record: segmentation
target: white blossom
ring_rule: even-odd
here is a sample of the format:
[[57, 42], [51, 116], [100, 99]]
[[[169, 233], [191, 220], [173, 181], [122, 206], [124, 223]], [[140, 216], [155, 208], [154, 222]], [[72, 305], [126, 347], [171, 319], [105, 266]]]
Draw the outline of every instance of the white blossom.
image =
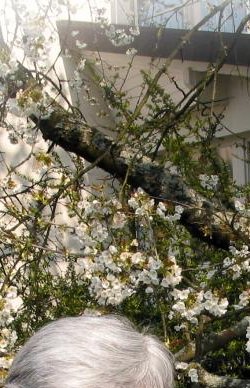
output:
[[128, 50], [127, 48], [126, 55], [131, 56], [133, 56], [137, 54], [137, 50], [134, 48], [129, 48]]
[[185, 370], [187, 369], [189, 364], [184, 362], [176, 362], [175, 364], [175, 368], [178, 370]]
[[199, 381], [199, 379], [197, 369], [193, 368], [190, 368], [188, 372], [188, 376], [190, 377], [191, 382], [198, 383]]
[[87, 44], [83, 42], [80, 42], [77, 38], [75, 42], [77, 48], [79, 49], [83, 49], [87, 47]]
[[243, 291], [239, 296], [239, 307], [242, 308], [247, 306], [250, 302], [250, 289]]
[[237, 199], [235, 199], [234, 206], [235, 204], [235, 209], [240, 212], [241, 211], [245, 210], [245, 206], [243, 202]]
[[247, 340], [248, 340], [246, 344], [246, 350], [249, 354], [250, 352], [250, 317], [247, 317], [248, 319], [249, 324], [247, 328], [246, 335]]
[[79, 30], [74, 30], [71, 32], [71, 36], [74, 37], [78, 35], [79, 34]]
[[77, 67], [77, 68], [79, 71], [83, 71], [85, 68], [86, 63], [86, 59], [81, 59]]
[[219, 181], [219, 177], [216, 175], [211, 175], [201, 174], [200, 176], [199, 174], [200, 183], [203, 188], [207, 189], [212, 190], [216, 189], [217, 186]]

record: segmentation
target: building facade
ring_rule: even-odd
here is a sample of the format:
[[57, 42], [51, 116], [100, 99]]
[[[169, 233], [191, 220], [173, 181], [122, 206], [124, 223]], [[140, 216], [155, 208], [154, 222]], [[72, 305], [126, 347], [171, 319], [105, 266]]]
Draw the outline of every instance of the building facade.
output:
[[[160, 84], [169, 94], [175, 103], [179, 102], [183, 92], [188, 92], [204, 77], [211, 66], [216, 66], [221, 55], [228, 50], [220, 70], [211, 84], [205, 89], [200, 98], [214, 113], [223, 117], [221, 129], [216, 133], [216, 143], [219, 155], [228, 163], [234, 179], [240, 186], [250, 183], [250, 135], [249, 112], [250, 105], [248, 76], [250, 59], [250, 36], [245, 25], [242, 33], [237, 37], [236, 31], [248, 11], [248, 2], [237, 2], [237, 8], [226, 7], [224, 13], [219, 17], [217, 13], [189, 37], [188, 41], [180, 46], [180, 42], [185, 38], [187, 33], [221, 2], [217, 1], [197, 2], [165, 1], [113, 0], [109, 9], [111, 25], [76, 21], [70, 23], [61, 21], [58, 25], [62, 48], [68, 55], [64, 56], [64, 64], [68, 78], [73, 80], [80, 63], [84, 57], [94, 64], [98, 72], [104, 71], [107, 78], [112, 78], [117, 72], [116, 87], [121, 88], [130, 98], [131, 110], [136, 106], [143, 82], [142, 70], [150, 70], [152, 76], [156, 73], [158, 68], [169, 60], [168, 72], [160, 80]], [[110, 129], [115, 126], [115, 119], [103, 98], [101, 90], [85, 68], [84, 72], [85, 84], [81, 91], [74, 88], [71, 91], [72, 100], [79, 105], [90, 124]], [[94, 100], [98, 101], [97, 105], [83, 103], [88, 99], [89, 89]], [[133, 49], [137, 52], [130, 67], [131, 57], [128, 52]], [[103, 63], [98, 69], [98, 60]], [[175, 49], [174, 57], [169, 61]], [[118, 35], [123, 36], [123, 43]], [[98, 114], [101, 109], [103, 115]]]

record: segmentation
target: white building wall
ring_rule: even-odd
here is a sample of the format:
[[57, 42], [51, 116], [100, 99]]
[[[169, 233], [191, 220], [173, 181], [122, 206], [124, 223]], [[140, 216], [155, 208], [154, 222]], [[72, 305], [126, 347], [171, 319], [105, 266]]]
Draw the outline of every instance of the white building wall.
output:
[[[184, 29], [188, 29], [192, 28], [201, 21], [204, 17], [210, 13], [213, 8], [222, 4], [222, 0], [208, 0], [210, 1], [201, 0], [192, 1], [180, 0], [111, 0], [111, 22], [115, 24], [131, 24], [148, 26], [153, 25], [162, 26], [167, 28]], [[221, 23], [220, 28], [221, 32], [234, 32], [239, 25], [242, 19], [249, 11], [249, 1], [232, 1], [225, 9], [220, 20], [220, 16], [219, 12], [207, 21], [200, 29], [212, 31], [218, 30], [219, 19]]]
[[[248, 183], [248, 177], [246, 161], [246, 144], [250, 138], [249, 107], [250, 99], [248, 91], [247, 69], [243, 67], [237, 67], [230, 65], [225, 65], [217, 78], [216, 89], [216, 98], [223, 100], [219, 103], [215, 103], [213, 107], [216, 114], [223, 113], [224, 116], [223, 121], [225, 128], [216, 135], [220, 138], [220, 147], [226, 144], [230, 149], [232, 169], [234, 178], [238, 184], [243, 184]], [[132, 67], [127, 74], [131, 58], [124, 54], [106, 53], [102, 52], [98, 54], [102, 60], [102, 65], [107, 79], [112, 79], [114, 72], [120, 73], [115, 83], [118, 90], [122, 85], [122, 89], [129, 97], [131, 110], [135, 109], [141, 91], [143, 80], [141, 70], [150, 71], [153, 78], [159, 68], [165, 62], [165, 58], [152, 60], [150, 57], [135, 56]], [[188, 61], [173, 60], [167, 73], [160, 78], [160, 85], [168, 91], [174, 102], [178, 102], [182, 96], [181, 91], [177, 89], [172, 79], [174, 78], [182, 90], [186, 93], [194, 84], [194, 80], [192, 74], [202, 74], [206, 71], [207, 67], [206, 63]], [[98, 118], [98, 126], [106, 128], [114, 128], [114, 117], [115, 112], [109, 111], [106, 102], [98, 91], [98, 87], [92, 83], [91, 89], [97, 98], [98, 104], [93, 107], [89, 107], [88, 104], [81, 104], [81, 108], [85, 115], [89, 116], [93, 123], [97, 123], [97, 112], [101, 109], [106, 109], [110, 122], [108, 125], [103, 118]], [[95, 53], [86, 51], [84, 54], [89, 60], [94, 61], [96, 57]], [[79, 97], [84, 101], [84, 93]], [[67, 66], [73, 66], [71, 64], [66, 65], [66, 71], [68, 74]], [[127, 76], [125, 84], [123, 78]], [[146, 107], [143, 114], [147, 114]], [[207, 98], [211, 98], [208, 94]]]

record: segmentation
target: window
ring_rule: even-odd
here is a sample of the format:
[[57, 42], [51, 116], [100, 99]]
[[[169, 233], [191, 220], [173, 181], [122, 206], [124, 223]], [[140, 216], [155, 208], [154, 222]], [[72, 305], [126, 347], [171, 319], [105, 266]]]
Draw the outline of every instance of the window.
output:
[[114, 24], [125, 24], [138, 25], [138, 1], [140, 0], [111, 0], [111, 22]]
[[230, 172], [235, 182], [239, 185], [245, 185], [250, 183], [250, 141], [245, 139], [238, 139], [226, 144], [221, 144], [218, 148], [218, 154], [224, 161], [228, 166]]
[[[213, 81], [205, 87], [198, 99], [200, 102], [204, 104], [204, 107], [210, 108], [211, 104], [218, 107], [218, 106], [222, 109], [228, 105], [229, 101], [232, 97], [230, 93], [230, 83], [232, 83], [232, 75], [222, 74], [216, 74]], [[192, 88], [200, 82], [205, 82], [207, 76], [207, 72], [194, 70], [189, 67], [186, 80], [188, 87]]]
[[181, 29], [185, 28], [185, 8], [182, 7], [182, 1], [174, 0], [163, 0], [139, 1], [138, 14], [139, 25], [148, 26], [163, 26], [168, 28], [172, 28]]
[[[133, 24], [143, 26], [163, 26], [164, 28], [187, 29], [191, 28], [204, 18], [210, 12], [212, 8], [221, 4], [221, 0], [200, 0], [187, 2], [186, 0], [112, 0], [112, 6], [111, 17], [112, 23], [119, 24]], [[218, 13], [205, 24], [201, 29], [209, 31], [218, 31], [218, 25], [220, 19], [220, 30], [223, 32], [235, 32], [242, 19], [249, 11], [249, 1], [233, 1], [225, 9], [221, 18]]]
[[[224, 9], [223, 14], [221, 19], [221, 23], [220, 30], [223, 32], [235, 32], [244, 16], [247, 14], [247, 6], [244, 1], [235, 1], [230, 4]], [[217, 6], [221, 4], [221, 0], [211, 0], [207, 1], [199, 1], [200, 16], [200, 20], [209, 13], [212, 7]], [[218, 31], [219, 25], [220, 14], [218, 13], [203, 26], [202, 30], [214, 31]]]

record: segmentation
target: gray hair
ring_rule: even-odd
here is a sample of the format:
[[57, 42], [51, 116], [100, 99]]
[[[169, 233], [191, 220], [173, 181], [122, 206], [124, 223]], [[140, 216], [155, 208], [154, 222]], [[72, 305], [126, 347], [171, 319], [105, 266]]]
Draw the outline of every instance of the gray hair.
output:
[[173, 359], [171, 354], [157, 338], [139, 333], [128, 320], [111, 315], [104, 316], [85, 316], [60, 319], [45, 326], [32, 336], [18, 353], [12, 364], [6, 383], [5, 388], [126, 388], [173, 388]]

